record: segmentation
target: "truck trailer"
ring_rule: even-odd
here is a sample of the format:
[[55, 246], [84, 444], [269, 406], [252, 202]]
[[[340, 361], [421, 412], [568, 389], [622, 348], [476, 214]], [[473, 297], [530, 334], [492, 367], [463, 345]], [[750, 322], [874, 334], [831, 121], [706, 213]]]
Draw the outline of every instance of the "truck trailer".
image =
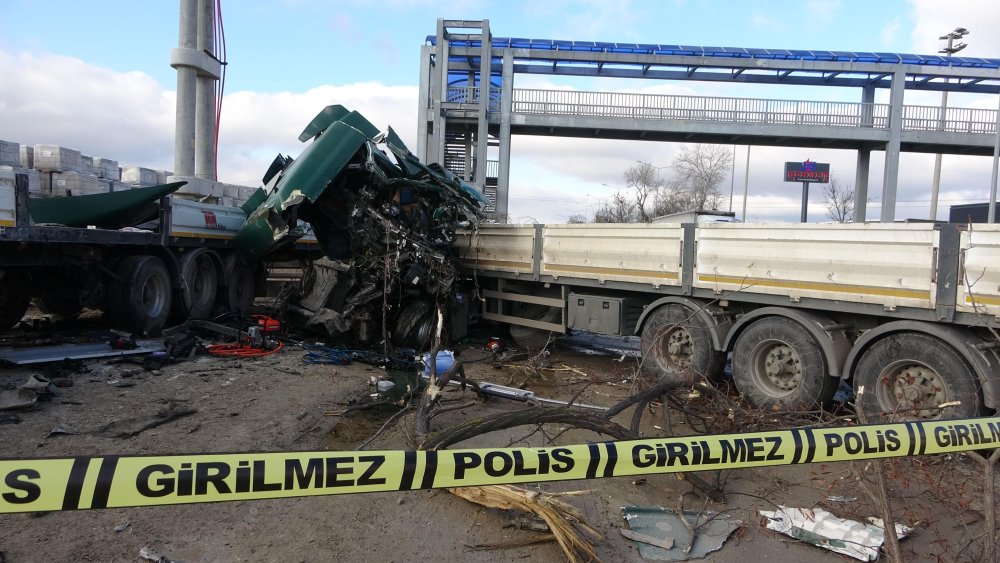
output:
[[993, 225], [921, 224], [760, 224], [691, 222], [651, 224], [489, 225], [465, 232], [456, 243], [464, 265], [472, 272], [485, 303], [483, 318], [510, 324], [512, 336], [526, 346], [541, 346], [549, 335], [578, 329], [610, 335], [640, 335], [643, 369], [666, 380], [719, 379], [730, 356], [735, 386], [751, 405], [768, 410], [809, 410], [829, 402], [843, 379], [852, 382], [862, 408], [871, 416], [974, 417], [1000, 405], [1000, 362], [997, 327], [1000, 314], [1000, 227]]

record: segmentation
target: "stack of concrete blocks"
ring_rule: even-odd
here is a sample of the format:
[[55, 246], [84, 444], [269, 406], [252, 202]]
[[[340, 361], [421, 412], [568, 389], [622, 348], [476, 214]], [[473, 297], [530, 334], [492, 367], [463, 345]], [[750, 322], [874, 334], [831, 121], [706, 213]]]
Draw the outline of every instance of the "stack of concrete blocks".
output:
[[0, 186], [12, 187], [16, 187], [16, 174], [24, 174], [28, 176], [29, 197], [38, 197], [43, 196], [42, 189], [41, 174], [36, 170], [16, 166], [0, 165]]
[[42, 195], [55, 197], [89, 195], [102, 193], [102, 187], [98, 182], [98, 178], [93, 172], [93, 158], [82, 155], [79, 151], [55, 145], [38, 144], [33, 148], [33, 162], [34, 168], [41, 172], [42, 186]]
[[21, 146], [17, 143], [5, 141], [0, 141], [0, 185], [13, 187], [15, 186], [16, 174], [26, 174], [28, 178], [29, 195], [41, 195], [41, 180], [38, 171], [33, 170], [22, 162], [22, 155]]
[[21, 144], [19, 152], [20, 160], [20, 167], [27, 169], [34, 169], [33, 147], [28, 145]]
[[110, 192], [123, 191], [131, 188], [120, 181], [121, 175], [121, 171], [118, 164], [118, 161], [105, 158], [95, 157], [93, 160], [93, 172], [98, 178], [98, 182], [101, 187], [101, 192]]
[[18, 173], [27, 174], [29, 179], [29, 194], [34, 197], [58, 197], [122, 191], [137, 187], [144, 187], [184, 180], [187, 184], [174, 193], [173, 197], [235, 207], [240, 206], [252, 196], [256, 188], [188, 177], [175, 177], [170, 171], [132, 166], [119, 167], [118, 161], [105, 158], [82, 155], [80, 151], [56, 145], [41, 144], [32, 146], [0, 141], [0, 186], [13, 186]]
[[20, 166], [21, 162], [20, 155], [20, 144], [6, 141], [0, 141], [0, 165], [9, 166]]
[[223, 196], [220, 203], [225, 206], [237, 207], [247, 200], [243, 195], [244, 186], [242, 186], [231, 184], [223, 184]]
[[223, 195], [223, 184], [216, 181], [202, 179], [194, 177], [183, 177], [170, 175], [167, 179], [167, 183], [181, 181], [187, 182], [187, 184], [181, 187], [171, 195], [178, 198], [188, 200], [214, 204], [218, 204], [222, 201]]
[[153, 186], [158, 184], [158, 175], [157, 171], [149, 168], [134, 166], [121, 166], [121, 181], [133, 187], [146, 187]]

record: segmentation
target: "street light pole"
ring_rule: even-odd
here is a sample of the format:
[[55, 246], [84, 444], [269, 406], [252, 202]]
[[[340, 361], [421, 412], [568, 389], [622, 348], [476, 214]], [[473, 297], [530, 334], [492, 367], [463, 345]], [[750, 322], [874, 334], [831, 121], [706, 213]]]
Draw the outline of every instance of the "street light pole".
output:
[[[930, 208], [929, 219], [933, 221], [937, 219], [937, 213], [940, 183], [942, 160], [942, 154], [939, 153], [935, 155], [935, 160], [933, 172], [931, 201]], [[938, 38], [941, 40], [947, 40], [947, 46], [939, 51], [949, 57], [967, 47], [967, 43], [960, 43], [954, 46], [954, 41], [963, 37], [969, 33], [967, 29], [959, 27], [947, 34]], [[948, 99], [948, 90], [942, 91], [940, 126], [943, 131], [946, 122], [946, 115]], [[946, 77], [946, 83], [950, 81]]]

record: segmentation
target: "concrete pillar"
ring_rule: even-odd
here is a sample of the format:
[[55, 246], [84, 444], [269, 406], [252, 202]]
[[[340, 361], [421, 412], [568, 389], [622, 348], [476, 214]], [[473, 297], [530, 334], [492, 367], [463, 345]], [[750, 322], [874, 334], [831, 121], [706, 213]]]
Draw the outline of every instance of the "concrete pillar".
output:
[[449, 76], [449, 63], [448, 59], [449, 47], [443, 19], [438, 19], [436, 53], [437, 90], [434, 102], [433, 146], [429, 147], [428, 162], [439, 162], [443, 165], [446, 136], [446, 121], [442, 111], [442, 103], [446, 100]]
[[[866, 146], [858, 149], [856, 170], [854, 222], [859, 223], [866, 221], [871, 150]], [[874, 108], [875, 84], [866, 84], [862, 90], [862, 126], [870, 128], [874, 126]]]
[[866, 219], [871, 152], [868, 148], [858, 149], [855, 186], [855, 196], [854, 223], [863, 223]]
[[862, 127], [872, 128], [874, 124], [874, 111], [875, 85], [871, 83], [862, 87], [862, 101]]
[[[216, 91], [217, 77], [204, 73], [198, 73], [196, 87], [195, 130], [195, 175], [199, 178], [209, 180], [217, 180], [216, 159]], [[197, 36], [197, 49], [215, 59], [215, 19], [214, 2], [207, 0], [201, 0], [198, 9]]]
[[495, 211], [497, 218], [507, 223], [509, 192], [510, 161], [511, 145], [511, 124], [513, 100], [513, 83], [514, 79], [513, 64], [513, 50], [505, 47], [503, 54], [502, 71], [499, 146], [499, 164]]
[[902, 69], [894, 72], [892, 80], [890, 95], [890, 106], [889, 139], [885, 151], [885, 166], [883, 182], [881, 217], [881, 223], [892, 223], [895, 219], [896, 196], [898, 179], [905, 81], [906, 72]]
[[470, 131], [467, 130], [462, 133], [462, 140], [464, 148], [464, 154], [463, 171], [462, 180], [469, 182], [474, 182], [474, 166], [475, 162], [473, 152], [473, 138]]
[[474, 170], [475, 170], [475, 183], [481, 191], [485, 190], [487, 171], [488, 137], [490, 92], [491, 82], [491, 67], [492, 55], [491, 34], [488, 20], [483, 19], [481, 23], [481, 48], [479, 78], [478, 114]]
[[417, 143], [417, 157], [423, 162], [430, 162], [427, 158], [427, 150], [430, 132], [429, 125], [432, 119], [431, 109], [432, 105], [431, 92], [434, 82], [431, 59], [434, 50], [433, 46], [425, 45], [421, 47], [420, 72], [420, 77], [417, 114], [418, 120]]
[[[179, 176], [193, 176], [195, 169], [195, 117], [197, 72], [195, 68], [190, 66], [174, 66], [177, 70], [177, 85], [175, 129], [175, 150], [174, 173]], [[197, 39], [198, 0], [180, 0], [179, 41], [177, 50], [196, 49]]]

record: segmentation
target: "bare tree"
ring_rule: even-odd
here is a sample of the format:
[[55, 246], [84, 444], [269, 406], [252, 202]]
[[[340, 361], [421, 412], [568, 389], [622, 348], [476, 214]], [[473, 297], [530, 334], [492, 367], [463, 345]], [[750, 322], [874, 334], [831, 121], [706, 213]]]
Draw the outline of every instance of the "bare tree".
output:
[[576, 213], [570, 215], [567, 219], [567, 224], [580, 224], [587, 223], [588, 221], [586, 214], [580, 213]]
[[619, 191], [607, 202], [601, 204], [594, 213], [594, 223], [621, 223], [650, 222], [653, 217], [685, 211], [717, 208], [723, 199], [717, 188], [726, 176], [732, 164], [732, 155], [724, 146], [698, 144], [683, 148], [671, 165], [672, 173], [665, 183], [660, 177], [658, 168], [642, 161], [626, 169], [623, 176], [628, 191]]
[[650, 213], [647, 203], [656, 192], [660, 184], [658, 169], [647, 163], [641, 162], [629, 168], [623, 173], [626, 186], [634, 191], [637, 217], [637, 222], [649, 222], [655, 214]]
[[691, 194], [691, 202], [694, 206], [686, 210], [715, 209], [720, 205], [723, 199], [717, 188], [725, 178], [732, 165], [732, 154], [726, 146], [697, 144], [683, 147], [672, 163], [678, 185], [684, 186]]
[[687, 187], [675, 179], [671, 179], [664, 185], [659, 187], [654, 194], [651, 214], [655, 217], [699, 209], [696, 202], [694, 195]]
[[838, 178], [833, 177], [824, 189], [825, 202], [828, 212], [828, 217], [832, 220], [839, 223], [845, 223], [852, 222], [853, 218], [855, 203], [855, 194], [853, 186], [842, 185]]
[[619, 191], [612, 196], [610, 202], [604, 202], [595, 210], [594, 217], [594, 223], [633, 223], [637, 222], [639, 215], [637, 212], [635, 200], [623, 194]]

